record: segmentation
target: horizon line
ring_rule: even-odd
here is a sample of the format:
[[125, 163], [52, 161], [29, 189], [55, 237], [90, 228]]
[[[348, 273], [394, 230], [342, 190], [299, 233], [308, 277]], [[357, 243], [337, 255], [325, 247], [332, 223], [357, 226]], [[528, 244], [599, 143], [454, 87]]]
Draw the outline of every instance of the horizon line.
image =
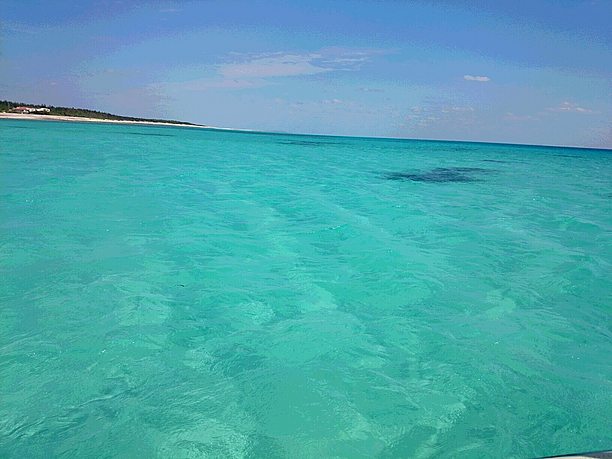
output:
[[[397, 137], [393, 136], [359, 135], [327, 134], [317, 133], [259, 130], [246, 128], [223, 127], [214, 126], [187, 121], [171, 120], [186, 124], [176, 124], [175, 127], [188, 127], [188, 124], [207, 129], [212, 130], [241, 132], [255, 134], [273, 134], [284, 135], [307, 136], [334, 137], [364, 139], [397, 140], [440, 142], [475, 143], [482, 144], [522, 146], [550, 148], [559, 148], [582, 149], [608, 151], [612, 151], [612, 147], [600, 147], [573, 145], [540, 144], [520, 143], [516, 143], [504, 141], [489, 141], [458, 139]], [[88, 109], [78, 108], [84, 110], [98, 111], [102, 113], [107, 113], [114, 116], [140, 118], [140, 116], [130, 115], [118, 115], [108, 112], [102, 112], [96, 109]], [[25, 104], [35, 106], [49, 106], [48, 104]], [[160, 126], [165, 126], [160, 123], [169, 120], [159, 119]], [[50, 105], [52, 107], [61, 108], [67, 107]], [[7, 99], [2, 101], [15, 103]], [[45, 121], [62, 121], [48, 119]], [[75, 120], [73, 122], [80, 122]], [[150, 124], [157, 124], [155, 122]]]
[[521, 146], [530, 147], [555, 148], [582, 149], [608, 151], [612, 151], [612, 147], [600, 147], [573, 145], [538, 144], [522, 143], [516, 143], [504, 141], [463, 140], [455, 139], [450, 139], [422, 138], [364, 135], [323, 134], [319, 133], [305, 133], [281, 131], [261, 131], [244, 128], [227, 128], [208, 126], [211, 129], [258, 134], [269, 134], [284, 135], [307, 136], [332, 137], [363, 139], [394, 140], [415, 141], [438, 142], [461, 143], [472, 143], [496, 145]]

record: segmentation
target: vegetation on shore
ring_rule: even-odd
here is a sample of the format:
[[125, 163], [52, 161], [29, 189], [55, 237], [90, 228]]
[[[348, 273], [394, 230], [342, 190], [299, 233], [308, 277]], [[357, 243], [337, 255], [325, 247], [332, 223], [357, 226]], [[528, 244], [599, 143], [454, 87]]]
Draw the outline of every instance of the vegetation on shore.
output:
[[0, 112], [10, 112], [17, 107], [24, 106], [35, 108], [48, 108], [50, 112], [43, 112], [31, 113], [42, 117], [50, 115], [81, 117], [91, 118], [104, 120], [127, 121], [159, 123], [168, 123], [180, 125], [185, 125], [196, 126], [196, 124], [192, 123], [173, 120], [155, 119], [133, 117], [121, 116], [99, 111], [72, 107], [58, 107], [49, 105], [31, 104], [0, 100]]

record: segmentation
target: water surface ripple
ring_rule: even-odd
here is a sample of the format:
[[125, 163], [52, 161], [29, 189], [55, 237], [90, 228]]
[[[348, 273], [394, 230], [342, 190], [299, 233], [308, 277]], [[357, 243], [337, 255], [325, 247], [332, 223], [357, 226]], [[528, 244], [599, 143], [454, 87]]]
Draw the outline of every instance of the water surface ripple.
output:
[[612, 304], [612, 156], [610, 152], [521, 146], [252, 134], [166, 127], [104, 125], [0, 120], [0, 457], [288, 457], [455, 457], [528, 457], [610, 448], [612, 444]]

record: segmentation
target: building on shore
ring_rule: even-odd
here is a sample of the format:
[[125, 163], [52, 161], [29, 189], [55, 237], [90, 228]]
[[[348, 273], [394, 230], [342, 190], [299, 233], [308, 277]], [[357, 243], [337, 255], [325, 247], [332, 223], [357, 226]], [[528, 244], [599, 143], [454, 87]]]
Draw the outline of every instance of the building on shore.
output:
[[50, 109], [49, 108], [41, 107], [39, 108], [23, 106], [19, 106], [12, 109], [11, 108], [11, 112], [24, 114], [35, 113], [49, 113]]

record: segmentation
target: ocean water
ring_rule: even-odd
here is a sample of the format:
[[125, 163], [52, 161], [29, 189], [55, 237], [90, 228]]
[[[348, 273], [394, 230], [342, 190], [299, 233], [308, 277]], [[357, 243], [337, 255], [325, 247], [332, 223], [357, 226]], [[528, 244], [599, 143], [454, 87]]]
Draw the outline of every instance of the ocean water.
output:
[[612, 448], [612, 151], [446, 142], [385, 140], [224, 132], [182, 128], [1, 120], [0, 131], [0, 458], [79, 457], [267, 458], [372, 457], [426, 458], [519, 458]]

